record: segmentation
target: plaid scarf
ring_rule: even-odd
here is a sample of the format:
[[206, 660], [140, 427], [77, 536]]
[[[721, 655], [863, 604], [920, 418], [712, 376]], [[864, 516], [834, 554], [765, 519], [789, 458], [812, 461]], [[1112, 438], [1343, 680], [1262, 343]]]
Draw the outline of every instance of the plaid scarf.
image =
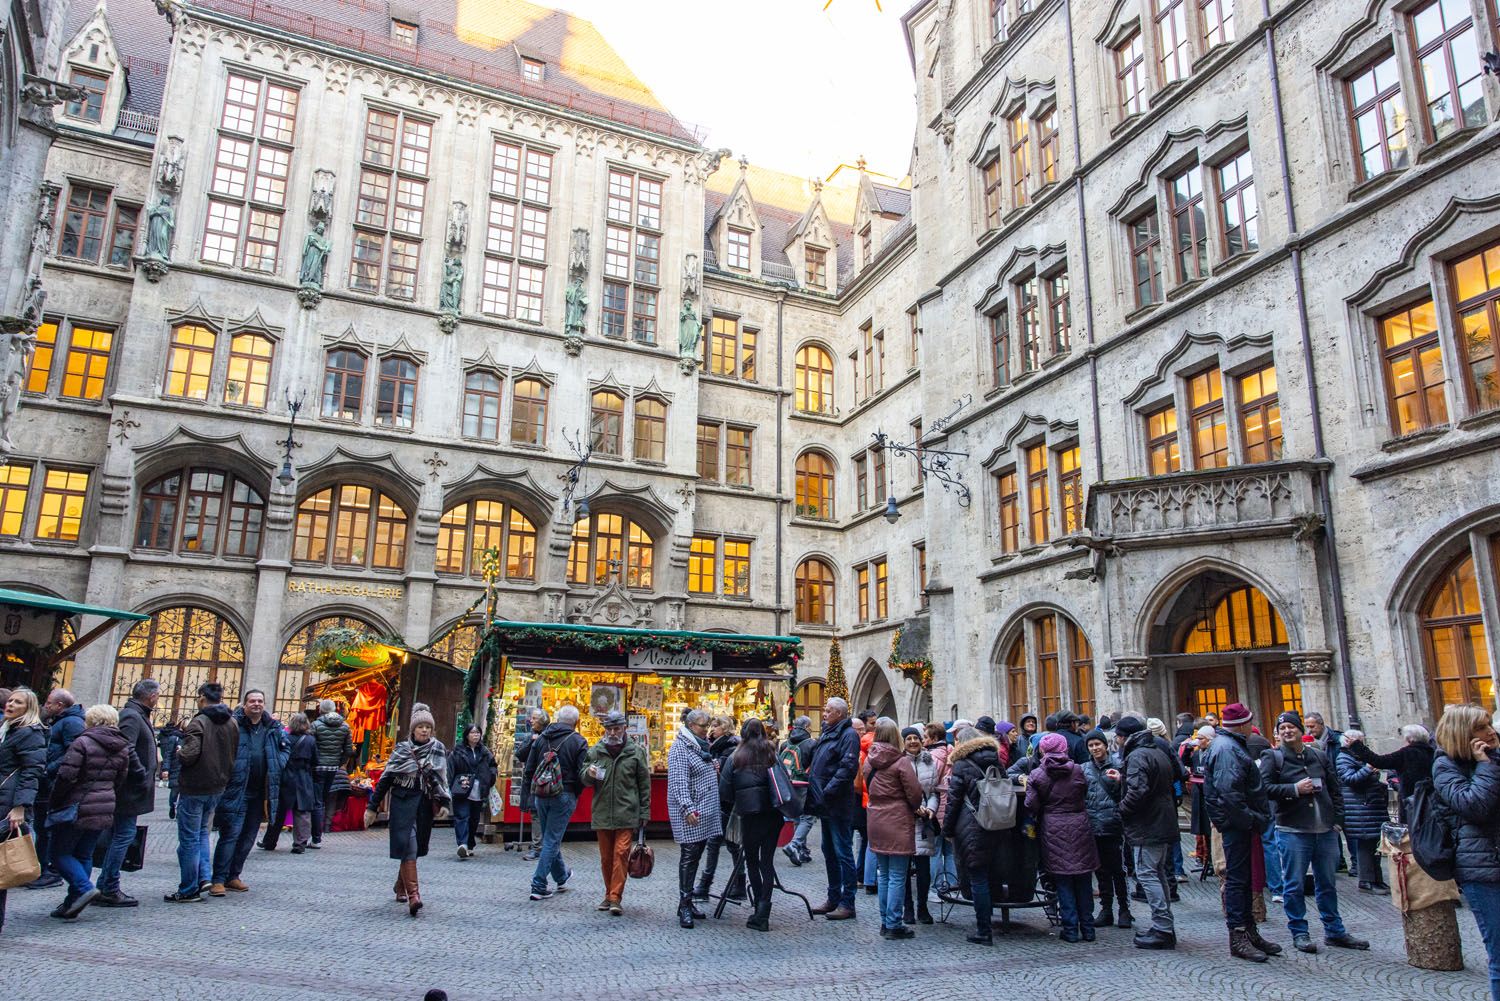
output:
[[447, 755], [445, 746], [434, 737], [425, 742], [402, 741], [396, 744], [386, 765], [385, 772], [393, 776], [392, 782], [408, 789], [417, 787], [420, 782], [421, 791], [430, 799], [441, 802], [451, 802], [451, 795], [447, 783]]

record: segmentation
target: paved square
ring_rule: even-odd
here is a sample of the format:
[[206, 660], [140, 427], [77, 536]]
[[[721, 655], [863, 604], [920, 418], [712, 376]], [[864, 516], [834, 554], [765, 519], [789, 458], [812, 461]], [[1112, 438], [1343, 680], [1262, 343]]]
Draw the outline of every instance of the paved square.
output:
[[[1229, 959], [1215, 882], [1186, 884], [1178, 916], [1180, 947], [1174, 954], [1131, 949], [1129, 930], [1103, 929], [1096, 944], [1068, 946], [1046, 932], [1038, 912], [1020, 912], [1028, 928], [985, 949], [965, 943], [970, 911], [956, 910], [949, 925], [920, 926], [911, 942], [881, 941], [873, 898], [861, 897], [857, 922], [809, 922], [795, 899], [777, 895], [768, 935], [744, 928], [745, 910], [729, 907], [725, 919], [682, 931], [675, 923], [676, 848], [657, 840], [655, 874], [628, 885], [622, 919], [594, 911], [603, 890], [593, 842], [566, 843], [565, 855], [575, 874], [568, 893], [538, 904], [526, 900], [531, 865], [496, 846], [481, 846], [476, 859], [458, 861], [448, 827], [434, 831], [432, 855], [420, 864], [425, 910], [413, 921], [390, 893], [396, 865], [387, 858], [385, 831], [329, 835], [322, 850], [292, 857], [287, 837], [276, 854], [255, 850], [244, 873], [252, 892], [190, 905], [167, 905], [160, 898], [176, 884], [175, 828], [162, 811], [152, 818], [146, 870], [125, 876], [124, 888], [143, 902], [136, 910], [91, 909], [71, 925], [47, 918], [63, 891], [13, 891], [0, 947], [12, 958], [7, 996], [28, 1001], [219, 999], [419, 999], [429, 987], [442, 986], [455, 1001], [577, 996], [621, 1001], [750, 997], [758, 999], [855, 999], [874, 1001], [992, 996], [998, 990], [1040, 1000], [1121, 1001], [1128, 998], [1389, 1001], [1485, 1001], [1484, 947], [1468, 912], [1459, 915], [1468, 970], [1451, 975], [1418, 971], [1405, 963], [1399, 916], [1387, 899], [1356, 894], [1353, 881], [1340, 877], [1343, 911], [1352, 931], [1373, 940], [1369, 953], [1286, 954], [1260, 966]], [[783, 883], [820, 901], [824, 884], [817, 848], [814, 865], [794, 868], [777, 856]], [[1267, 937], [1289, 946], [1284, 923], [1272, 920]]]

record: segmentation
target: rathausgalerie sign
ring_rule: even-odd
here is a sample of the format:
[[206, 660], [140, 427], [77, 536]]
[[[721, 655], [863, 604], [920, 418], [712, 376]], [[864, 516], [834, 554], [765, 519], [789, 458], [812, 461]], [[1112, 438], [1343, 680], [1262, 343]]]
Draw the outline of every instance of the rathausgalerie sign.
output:
[[633, 671], [711, 672], [713, 667], [713, 656], [711, 652], [671, 652], [650, 648], [630, 653], [628, 663], [629, 669]]

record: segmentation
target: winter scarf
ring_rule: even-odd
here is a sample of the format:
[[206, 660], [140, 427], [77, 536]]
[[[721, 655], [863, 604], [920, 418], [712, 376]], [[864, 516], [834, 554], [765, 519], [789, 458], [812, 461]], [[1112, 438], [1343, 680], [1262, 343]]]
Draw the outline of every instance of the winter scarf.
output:
[[385, 772], [393, 776], [392, 782], [407, 789], [416, 788], [420, 782], [421, 791], [430, 799], [442, 802], [451, 802], [451, 794], [447, 785], [447, 756], [445, 746], [434, 737], [425, 742], [401, 741], [396, 744], [385, 767]]

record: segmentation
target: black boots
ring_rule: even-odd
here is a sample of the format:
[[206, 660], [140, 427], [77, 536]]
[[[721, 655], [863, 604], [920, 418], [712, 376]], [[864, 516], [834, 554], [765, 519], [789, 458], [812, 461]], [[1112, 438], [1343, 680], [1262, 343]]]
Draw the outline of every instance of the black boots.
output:
[[684, 894], [680, 896], [678, 914], [680, 927], [690, 929], [694, 927], [694, 912], [691, 894]]
[[1268, 956], [1276, 956], [1282, 954], [1282, 946], [1264, 939], [1259, 933], [1257, 924], [1252, 921], [1247, 927], [1246, 931], [1252, 945]]
[[1133, 927], [1133, 915], [1128, 906], [1127, 902], [1122, 899], [1119, 905], [1118, 912], [1117, 927], [1123, 929], [1128, 929]]
[[1267, 954], [1258, 948], [1251, 939], [1248, 930], [1244, 928], [1230, 929], [1230, 953], [1232, 957], [1259, 963], [1265, 963], [1268, 958]]
[[746, 921], [746, 927], [763, 932], [769, 931], [770, 902], [766, 900], [757, 905], [752, 916]]

